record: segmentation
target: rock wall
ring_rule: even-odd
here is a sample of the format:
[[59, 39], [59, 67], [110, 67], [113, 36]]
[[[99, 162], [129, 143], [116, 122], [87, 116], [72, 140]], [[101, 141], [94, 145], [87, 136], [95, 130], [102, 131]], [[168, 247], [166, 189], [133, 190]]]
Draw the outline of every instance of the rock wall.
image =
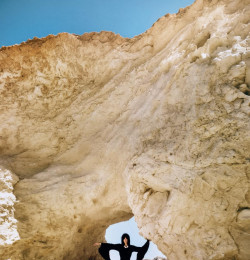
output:
[[250, 6], [248, 0], [198, 0], [191, 6], [181, 10], [176, 14], [163, 16], [148, 31], [132, 39], [123, 38], [110, 32], [90, 33], [81, 36], [64, 33], [0, 49], [0, 81], [1, 109], [0, 144], [1, 183], [2, 190], [11, 198], [10, 206], [1, 198], [0, 219], [0, 229], [6, 232], [0, 238], [0, 258], [7, 260], [37, 259], [56, 260], [98, 259], [97, 250], [91, 245], [97, 241], [103, 241], [105, 229], [111, 224], [134, 216], [143, 236], [152, 240], [169, 259], [249, 259], [250, 223], [249, 119], [250, 79], [249, 28]]

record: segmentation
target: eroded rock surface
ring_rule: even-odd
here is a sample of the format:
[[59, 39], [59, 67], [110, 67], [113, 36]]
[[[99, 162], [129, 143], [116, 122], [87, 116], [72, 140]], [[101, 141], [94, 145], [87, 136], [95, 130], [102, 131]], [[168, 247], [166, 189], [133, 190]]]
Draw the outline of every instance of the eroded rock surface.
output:
[[249, 147], [249, 93], [250, 79], [249, 28], [250, 6], [248, 0], [197, 0], [192, 6], [161, 18], [145, 33], [132, 39], [123, 38], [110, 32], [91, 33], [80, 36], [65, 33], [31, 41], [0, 50], [0, 92], [1, 98], [0, 155], [2, 190], [7, 194], [11, 205], [1, 199], [0, 229], [8, 227], [12, 233], [1, 235], [0, 258], [13, 260], [30, 259], [58, 260], [99, 259], [92, 243], [103, 240], [105, 229], [111, 224], [128, 218], [134, 214], [142, 235], [152, 240], [169, 259], [249, 259], [250, 194]]

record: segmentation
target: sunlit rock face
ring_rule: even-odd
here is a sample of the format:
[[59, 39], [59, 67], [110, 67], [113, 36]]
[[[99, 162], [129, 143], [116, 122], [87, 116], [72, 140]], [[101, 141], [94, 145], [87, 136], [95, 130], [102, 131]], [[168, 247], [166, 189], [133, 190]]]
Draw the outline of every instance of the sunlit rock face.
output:
[[92, 243], [103, 241], [105, 229], [111, 224], [129, 218], [134, 214], [142, 235], [156, 243], [158, 247], [170, 260], [191, 259], [249, 259], [250, 225], [249, 156], [249, 107], [250, 81], [249, 26], [250, 8], [248, 0], [198, 0], [192, 6], [182, 10], [177, 14], [163, 16], [145, 33], [132, 39], [123, 38], [110, 32], [91, 33], [80, 36], [65, 33], [40, 39], [35, 39], [19, 45], [0, 49], [0, 91], [1, 95], [0, 156], [1, 171], [0, 180], [1, 189], [0, 206], [0, 237], [0, 259], [38, 259], [55, 260], [100, 259]]
[[3, 246], [11, 244], [20, 239], [19, 235], [17, 231], [17, 227], [16, 224], [17, 222], [14, 216], [14, 205], [16, 201], [16, 199], [13, 193], [13, 186], [18, 180], [17, 176], [12, 174], [10, 171], [3, 168], [0, 168], [0, 235], [0, 245], [4, 245]]

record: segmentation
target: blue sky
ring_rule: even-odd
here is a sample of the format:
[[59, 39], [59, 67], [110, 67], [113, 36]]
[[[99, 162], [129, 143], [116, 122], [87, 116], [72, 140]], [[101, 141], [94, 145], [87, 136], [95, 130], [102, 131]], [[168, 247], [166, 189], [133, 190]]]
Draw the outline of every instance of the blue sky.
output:
[[[176, 13], [179, 9], [192, 4], [195, 0], [0, 0], [0, 46], [8, 46], [22, 42], [35, 37], [44, 37], [50, 34], [56, 35], [61, 32], [67, 32], [81, 35], [86, 32], [97, 31], [112, 31], [119, 34], [124, 37], [133, 37], [149, 29], [156, 20], [167, 13]], [[106, 238], [109, 243], [119, 243], [121, 235], [125, 232], [130, 234], [132, 243], [138, 246], [142, 245], [146, 241], [139, 236], [137, 227], [133, 218], [129, 222], [125, 222], [111, 226], [107, 231]], [[151, 242], [150, 248], [146, 257], [152, 259], [156, 256], [162, 255]], [[111, 252], [114, 260], [119, 259], [115, 252]], [[132, 260], [136, 259], [134, 254]]]
[[184, 7], [192, 4], [194, 0], [0, 0], [0, 46], [7, 46], [20, 43], [34, 37], [43, 37], [50, 34], [57, 34], [61, 32], [66, 32], [78, 34], [82, 34], [86, 32], [97, 31], [112, 31], [119, 34], [124, 37], [131, 37], [140, 34], [150, 28], [157, 19], [167, 13], [176, 13], [180, 7]]

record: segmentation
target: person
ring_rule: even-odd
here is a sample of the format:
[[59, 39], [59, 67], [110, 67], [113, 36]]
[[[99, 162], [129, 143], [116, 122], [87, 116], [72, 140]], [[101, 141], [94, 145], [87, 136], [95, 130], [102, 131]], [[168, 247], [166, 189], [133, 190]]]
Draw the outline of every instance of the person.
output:
[[137, 260], [142, 260], [147, 251], [149, 247], [149, 240], [147, 240], [145, 244], [141, 247], [137, 247], [133, 245], [130, 245], [130, 236], [126, 233], [122, 235], [121, 240], [121, 244], [100, 243], [95, 243], [94, 246], [100, 246], [99, 248], [99, 252], [102, 257], [106, 260], [110, 260], [109, 251], [112, 250], [116, 250], [119, 252], [120, 256], [120, 260], [130, 260], [131, 256], [133, 252], [137, 252]]

